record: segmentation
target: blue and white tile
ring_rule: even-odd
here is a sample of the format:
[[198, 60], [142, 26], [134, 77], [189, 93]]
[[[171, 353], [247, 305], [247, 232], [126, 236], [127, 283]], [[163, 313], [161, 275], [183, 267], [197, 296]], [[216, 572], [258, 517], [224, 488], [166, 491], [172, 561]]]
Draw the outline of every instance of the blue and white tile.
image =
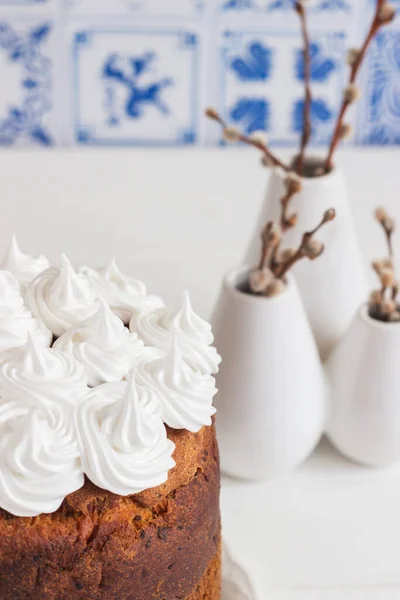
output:
[[400, 144], [400, 28], [391, 27], [380, 32], [372, 46], [369, 58], [367, 62], [363, 88], [364, 94], [360, 105], [357, 132], [357, 142], [363, 144]]
[[[239, 12], [248, 11], [263, 12], [273, 14], [285, 13], [286, 15], [293, 12], [293, 0], [219, 0], [219, 6], [221, 11], [226, 12]], [[354, 6], [359, 0], [315, 0], [310, 6], [310, 12], [315, 13], [344, 14], [351, 14], [354, 10]]]
[[126, 15], [163, 18], [169, 18], [194, 17], [202, 14], [206, 6], [206, 3], [213, 0], [64, 0], [66, 7], [73, 13], [81, 16], [88, 15], [97, 16], [106, 15], [117, 16]]
[[25, 6], [23, 7], [32, 6], [47, 5], [53, 3], [52, 0], [0, 0], [0, 7], [8, 7]]
[[[221, 84], [219, 107], [227, 119], [248, 133], [257, 130], [266, 130], [272, 142], [283, 144], [297, 144], [302, 124], [302, 112], [304, 92], [303, 78], [304, 74], [303, 58], [300, 38], [295, 34], [273, 30], [269, 32], [226, 32], [222, 41]], [[346, 36], [342, 33], [320, 32], [313, 36], [312, 53], [313, 122], [314, 126], [312, 141], [316, 144], [325, 143], [330, 138], [335, 114], [340, 101], [344, 83], [343, 59], [347, 46]]]
[[60, 5], [61, 0], [0, 0], [0, 14], [16, 14], [22, 16], [22, 17], [49, 14], [54, 14]]
[[0, 145], [12, 146], [21, 145], [49, 146], [54, 144], [56, 138], [55, 123], [54, 90], [53, 78], [54, 74], [54, 24], [46, 20], [31, 22], [0, 19], [0, 79], [7, 84], [0, 87]]
[[[376, 0], [364, 0], [365, 4], [369, 6], [371, 10], [371, 15], [376, 6]], [[389, 3], [393, 5], [397, 8], [397, 12], [400, 8], [400, 0], [386, 0], [391, 2]]]
[[104, 145], [174, 145], [195, 143], [198, 134], [199, 36], [193, 31], [169, 29], [132, 29], [126, 27], [107, 29], [76, 29], [71, 38], [71, 46], [73, 78], [73, 126], [75, 141], [81, 144]]

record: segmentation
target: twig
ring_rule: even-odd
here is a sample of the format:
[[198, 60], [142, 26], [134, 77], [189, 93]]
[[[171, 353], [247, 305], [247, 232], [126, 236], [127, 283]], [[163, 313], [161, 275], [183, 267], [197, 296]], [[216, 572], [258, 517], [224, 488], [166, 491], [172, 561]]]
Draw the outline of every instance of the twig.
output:
[[298, 220], [298, 216], [297, 213], [288, 214], [288, 209], [290, 202], [292, 198], [297, 192], [290, 189], [280, 200], [281, 207], [280, 224], [282, 231], [285, 232], [296, 225]]
[[395, 230], [395, 224], [394, 219], [389, 216], [384, 208], [379, 208], [375, 210], [375, 216], [376, 220], [380, 223], [384, 232], [388, 247], [388, 252], [391, 263], [393, 263], [393, 244], [392, 237]]
[[384, 228], [388, 247], [389, 255], [392, 260], [393, 260], [393, 244], [392, 240], [393, 228], [392, 230], [388, 230], [386, 227]]
[[262, 248], [260, 260], [258, 268], [260, 270], [268, 266], [268, 262], [272, 262], [272, 258], [281, 241], [281, 233], [280, 229], [278, 225], [272, 221], [269, 221], [263, 230], [261, 234], [262, 244]]
[[265, 143], [258, 139], [243, 134], [239, 131], [227, 125], [227, 124], [217, 111], [209, 107], [205, 112], [207, 117], [219, 123], [223, 127], [224, 133], [231, 136], [232, 141], [242, 142], [258, 149], [263, 153], [267, 161], [274, 166], [280, 167], [286, 172], [290, 172], [290, 167], [279, 159], [269, 148]]
[[318, 258], [324, 250], [324, 245], [319, 241], [312, 238], [322, 226], [335, 218], [336, 214], [335, 209], [328, 209], [324, 214], [322, 219], [318, 225], [312, 230], [303, 234], [302, 240], [298, 250], [289, 248], [280, 253], [278, 258], [278, 253], [282, 239], [282, 231], [277, 223], [270, 221], [266, 224], [261, 234], [262, 244], [262, 251], [260, 260], [258, 266], [249, 272], [248, 284], [251, 293], [258, 295], [262, 294], [268, 297], [276, 296], [282, 293], [286, 286], [286, 282], [284, 278], [289, 269], [298, 261], [306, 256], [311, 260]]
[[378, 277], [381, 285], [380, 290], [372, 292], [369, 303], [369, 314], [374, 318], [385, 321], [400, 321], [400, 315], [396, 301], [399, 289], [395, 277], [394, 257], [392, 237], [396, 227], [394, 221], [382, 207], [375, 210], [375, 218], [381, 226], [384, 232], [388, 248], [389, 258], [373, 261], [372, 266]]
[[355, 90], [355, 82], [361, 66], [363, 62], [370, 44], [377, 32], [381, 26], [390, 22], [394, 17], [395, 12], [392, 6], [387, 4], [386, 0], [377, 0], [375, 13], [369, 30], [361, 48], [352, 55], [352, 60], [350, 66], [350, 75], [348, 85], [346, 89], [331, 140], [325, 164], [325, 169], [327, 173], [332, 169], [333, 163], [332, 164], [333, 155], [339, 143], [342, 138], [341, 134], [345, 116], [349, 107], [357, 98], [346, 92], [350, 90]]
[[312, 130], [311, 115], [312, 97], [310, 81], [311, 81], [311, 66], [310, 41], [307, 24], [306, 9], [301, 1], [297, 1], [295, 4], [295, 9], [300, 18], [303, 43], [304, 77], [305, 91], [305, 95], [303, 113], [303, 129], [301, 137], [299, 154], [296, 160], [296, 171], [299, 175], [303, 175], [305, 151], [310, 139]]
[[289, 173], [285, 179], [284, 184], [286, 189], [286, 193], [284, 195], [280, 200], [281, 210], [280, 221], [280, 225], [283, 232], [285, 232], [289, 229], [293, 227], [297, 224], [298, 217], [297, 213], [288, 214], [288, 209], [290, 202], [294, 195], [295, 195], [301, 191], [302, 187], [300, 180], [293, 174]]
[[[284, 233], [289, 229], [296, 226], [298, 219], [297, 213], [288, 214], [288, 209], [290, 202], [294, 195], [295, 195], [301, 191], [302, 187], [301, 181], [295, 173], [289, 173], [284, 180], [284, 185], [286, 189], [286, 192], [280, 200], [281, 209], [280, 224], [281, 232]], [[278, 264], [277, 257], [279, 252], [282, 239], [280, 239], [276, 246], [273, 249], [270, 260], [270, 266], [273, 271], [277, 270]]]
[[335, 209], [328, 209], [324, 214], [319, 224], [312, 230], [304, 233], [300, 245], [296, 251], [286, 262], [279, 266], [275, 274], [278, 278], [282, 279], [293, 265], [301, 259], [307, 257], [313, 260], [319, 257], [324, 250], [324, 245], [316, 240], [313, 240], [313, 236], [318, 232], [321, 227], [335, 218], [336, 214]]

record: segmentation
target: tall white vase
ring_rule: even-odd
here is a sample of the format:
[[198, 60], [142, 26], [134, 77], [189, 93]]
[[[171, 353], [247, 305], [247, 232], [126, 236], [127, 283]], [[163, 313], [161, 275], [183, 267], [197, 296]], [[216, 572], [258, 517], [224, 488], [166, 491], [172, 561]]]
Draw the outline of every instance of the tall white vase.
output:
[[326, 419], [326, 401], [324, 377], [316, 345], [294, 279], [289, 277], [287, 290], [280, 296], [272, 298], [260, 297], [244, 293], [238, 289], [246, 278], [247, 270], [237, 269], [228, 274], [224, 282], [212, 321], [216, 345], [223, 359], [217, 378], [218, 393], [216, 397], [217, 417], [217, 431], [220, 447], [222, 468], [225, 473], [245, 479], [262, 479], [271, 478], [291, 469], [306, 459], [319, 441]]
[[327, 366], [331, 384], [331, 397], [332, 411], [327, 430], [328, 435], [333, 444], [345, 455], [355, 461], [371, 466], [386, 466], [400, 461], [400, 324], [380, 322], [369, 317], [367, 307], [363, 306], [357, 313], [348, 332], [332, 354]]
[[[365, 269], [356, 238], [343, 173], [339, 167], [328, 174], [317, 178], [302, 178], [302, 191], [293, 197], [289, 209], [298, 213], [298, 225], [285, 234], [285, 246], [297, 247], [304, 232], [315, 227], [320, 220], [324, 211], [332, 207], [336, 209], [337, 215], [335, 220], [327, 225], [318, 233], [318, 237], [325, 245], [324, 254], [310, 266], [307, 258], [299, 262], [293, 269], [308, 317], [322, 358], [326, 359], [332, 349], [347, 329], [357, 309], [367, 296], [368, 292]], [[284, 195], [283, 172], [273, 168], [264, 204], [245, 258], [245, 263], [253, 265], [258, 262], [260, 254], [260, 233], [264, 224], [269, 220], [280, 220], [280, 199]]]

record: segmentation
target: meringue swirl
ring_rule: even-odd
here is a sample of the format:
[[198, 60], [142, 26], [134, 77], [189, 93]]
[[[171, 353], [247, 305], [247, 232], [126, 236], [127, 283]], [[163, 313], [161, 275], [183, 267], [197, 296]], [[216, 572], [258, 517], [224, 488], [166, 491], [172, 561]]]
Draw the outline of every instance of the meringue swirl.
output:
[[42, 322], [34, 318], [28, 308], [24, 305], [22, 296], [20, 294], [20, 287], [17, 281], [12, 274], [7, 271], [0, 271], [0, 296], [1, 300], [0, 307], [0, 352], [16, 347], [22, 346], [26, 342], [28, 333], [35, 337], [42, 345], [50, 346], [52, 339], [52, 334], [45, 326]]
[[17, 516], [33, 516], [56, 511], [66, 496], [80, 488], [84, 481], [80, 462], [78, 445], [73, 416], [73, 408], [88, 391], [82, 366], [72, 358], [52, 349], [39, 346], [32, 336], [28, 335], [28, 340], [25, 346], [5, 352], [0, 367], [0, 507]]
[[0, 270], [0, 291], [2, 304], [6, 304], [8, 306], [14, 307], [19, 310], [20, 307], [23, 303], [22, 298], [20, 292], [20, 286], [14, 275], [10, 271], [4, 270]]
[[198, 431], [204, 426], [209, 426], [212, 422], [211, 417], [217, 411], [212, 405], [213, 398], [217, 391], [214, 377], [194, 369], [184, 358], [176, 338], [175, 339], [172, 348], [165, 357], [151, 362], [142, 363], [139, 367], [137, 373], [137, 382], [152, 389], [160, 404], [163, 421], [169, 426], [176, 429], [185, 429], [194, 433]]
[[127, 382], [106, 383], [91, 390], [77, 408], [76, 419], [83, 469], [90, 480], [99, 487], [125, 497], [159, 485], [167, 481], [168, 471], [176, 465], [172, 457], [175, 446], [167, 437], [165, 427], [159, 414], [154, 410], [155, 400], [151, 390], [136, 383], [134, 370]]
[[26, 292], [25, 301], [35, 317], [42, 320], [55, 336], [59, 337], [72, 327], [77, 326], [80, 322], [93, 314], [96, 309], [95, 300], [97, 296], [93, 291], [84, 277], [77, 274], [65, 255], [62, 255], [62, 264], [60, 268], [51, 267], [40, 274], [32, 281]]
[[127, 325], [135, 312], [147, 312], [164, 306], [164, 302], [160, 297], [147, 294], [146, 286], [141, 282], [125, 275], [120, 271], [114, 259], [108, 266], [99, 269], [95, 269], [87, 267], [81, 267], [79, 271], [88, 281], [97, 294], [101, 296], [107, 303], [115, 314]]
[[44, 255], [32, 256], [22, 253], [17, 243], [16, 237], [12, 236], [9, 248], [0, 268], [11, 272], [19, 283], [23, 294], [30, 283], [38, 274], [50, 267], [48, 259]]
[[19, 348], [15, 348], [3, 353], [0, 365], [0, 397], [16, 401], [33, 408], [40, 406], [49, 407], [55, 402], [64, 404], [71, 407], [78, 403], [87, 391], [87, 382], [83, 365], [72, 356], [57, 350], [39, 345], [36, 339], [28, 333], [28, 339], [25, 345]]
[[53, 347], [64, 352], [70, 353], [78, 360], [84, 364], [89, 386], [93, 387], [103, 383], [121, 380], [131, 369], [137, 356], [141, 353], [144, 345], [137, 335], [129, 332], [122, 322], [111, 310], [103, 299], [96, 300], [97, 311], [80, 325], [69, 330], [56, 341]]
[[146, 345], [154, 346], [167, 353], [170, 349], [174, 338], [178, 340], [180, 349], [186, 359], [194, 369], [199, 369], [203, 374], [217, 373], [221, 358], [212, 344], [214, 340], [211, 325], [198, 316], [192, 309], [188, 292], [184, 292], [182, 308], [178, 312], [167, 308], [162, 308], [149, 313], [135, 314], [132, 318], [130, 324], [130, 330], [137, 333]]
[[36, 408], [15, 400], [6, 400], [3, 395], [0, 401], [0, 507], [17, 516], [33, 517], [43, 513], [51, 513], [57, 510], [66, 496], [83, 486], [84, 480], [80, 464], [78, 448], [71, 411], [66, 410], [62, 405], [55, 403], [50, 406]]

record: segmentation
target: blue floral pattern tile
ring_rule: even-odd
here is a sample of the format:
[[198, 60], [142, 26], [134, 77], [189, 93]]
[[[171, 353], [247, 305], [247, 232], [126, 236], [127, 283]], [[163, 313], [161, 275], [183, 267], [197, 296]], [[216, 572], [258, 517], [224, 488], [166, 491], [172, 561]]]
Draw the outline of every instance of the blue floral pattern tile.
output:
[[111, 144], [191, 144], [196, 141], [198, 110], [197, 102], [198, 74], [198, 35], [187, 31], [148, 31], [129, 29], [111, 30], [93, 29], [75, 32], [72, 45], [74, 78], [75, 134], [77, 143], [98, 145]]
[[[296, 143], [303, 124], [304, 72], [303, 55], [301, 51], [300, 42], [297, 34], [273, 31], [262, 34], [256, 33], [242, 33], [229, 31], [224, 34], [222, 44], [221, 79], [223, 83], [219, 105], [225, 117], [248, 133], [258, 130], [267, 131], [272, 142], [284, 144]], [[313, 93], [312, 111], [313, 121], [312, 141], [317, 144], [324, 143], [330, 138], [336, 109], [339, 103], [344, 83], [343, 59], [347, 44], [345, 35], [341, 32], [319, 34], [313, 37], [311, 52], [312, 59], [311, 74]]]
[[357, 142], [364, 144], [400, 144], [400, 28], [389, 28], [379, 33], [373, 45], [368, 62], [368, 68], [365, 80], [363, 101], [360, 107], [357, 131]]
[[[225, 12], [236, 11], [252, 11], [272, 13], [281, 12], [293, 12], [293, 0], [220, 0], [220, 9]], [[336, 13], [341, 12], [347, 13], [353, 11], [352, 3], [358, 0], [318, 0], [311, 5], [310, 10], [315, 13], [322, 12]]]
[[52, 93], [53, 63], [48, 54], [48, 40], [52, 33], [52, 25], [47, 22], [40, 23], [36, 25], [13, 25], [6, 21], [0, 21], [0, 74], [2, 81], [8, 84], [2, 88], [0, 96], [0, 144], [10, 146], [15, 144], [26, 143], [42, 146], [48, 146], [53, 144], [53, 135], [48, 125], [48, 117], [53, 108]]
[[[351, 2], [355, 3], [354, 0], [319, 0], [312, 4], [311, 5], [310, 10], [315, 12], [319, 11], [336, 12], [342, 11], [347, 12], [351, 11]], [[270, 11], [283, 10], [293, 10], [293, 0], [269, 0], [265, 6], [266, 10]]]
[[272, 59], [272, 49], [257, 41], [248, 44], [244, 56], [237, 56], [233, 57], [230, 63], [230, 68], [239, 80], [244, 82], [257, 81], [266, 81], [271, 77]]

